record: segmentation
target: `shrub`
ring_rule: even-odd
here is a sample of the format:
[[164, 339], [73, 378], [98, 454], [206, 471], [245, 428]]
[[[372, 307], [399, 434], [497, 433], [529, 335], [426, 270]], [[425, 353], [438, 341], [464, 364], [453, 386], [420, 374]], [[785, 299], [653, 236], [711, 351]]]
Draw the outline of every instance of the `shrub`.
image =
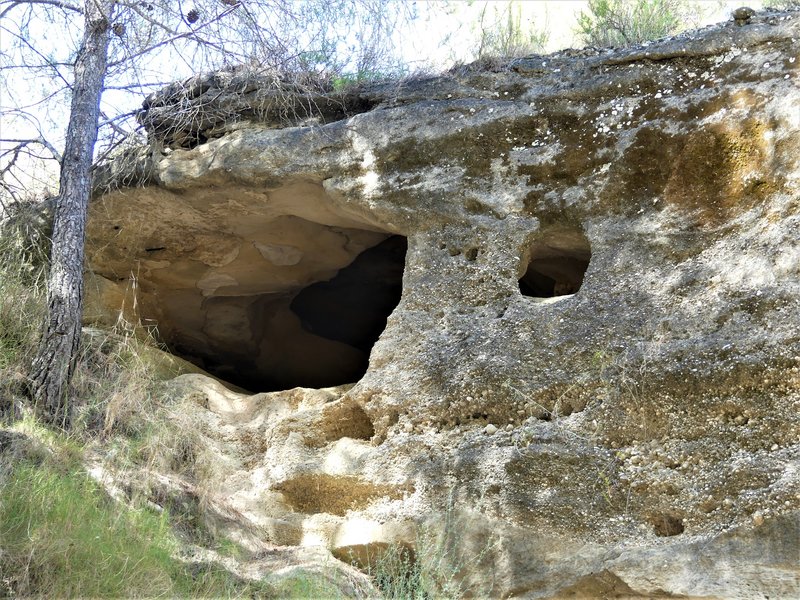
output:
[[45, 276], [49, 249], [47, 213], [40, 204], [31, 201], [5, 205], [4, 218], [0, 223], [0, 417], [17, 416], [24, 392], [27, 368], [26, 362], [35, 351], [46, 311], [46, 299]]
[[393, 543], [372, 557], [368, 556], [366, 567], [376, 586], [387, 600], [425, 600], [433, 598], [441, 600], [490, 596], [493, 582], [484, 580], [478, 582], [469, 576], [478, 565], [492, 559], [496, 541], [492, 535], [487, 536], [484, 543], [476, 548], [463, 536], [464, 527], [456, 513], [452, 496], [447, 499], [447, 508], [435, 527], [427, 524], [420, 526], [413, 547], [399, 543]]
[[[493, 58], [503, 57], [507, 58], [523, 56], [542, 52], [549, 38], [548, 32], [536, 28], [533, 23], [523, 21], [522, 8], [519, 2], [510, 2], [500, 4], [486, 3], [481, 11], [478, 24], [478, 47], [475, 53], [475, 59], [480, 61]], [[488, 12], [491, 6], [492, 12]]]
[[626, 46], [666, 36], [677, 32], [691, 11], [689, 5], [679, 0], [588, 0], [588, 12], [581, 11], [578, 18], [578, 33], [588, 45], [603, 47], [610, 46]]

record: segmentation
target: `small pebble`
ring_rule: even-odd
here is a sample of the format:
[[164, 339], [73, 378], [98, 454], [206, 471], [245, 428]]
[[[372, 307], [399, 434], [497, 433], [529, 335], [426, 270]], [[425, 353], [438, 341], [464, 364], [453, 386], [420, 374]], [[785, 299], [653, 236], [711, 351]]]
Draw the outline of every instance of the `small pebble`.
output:
[[494, 424], [489, 424], [484, 428], [484, 432], [489, 435], [492, 435], [496, 433], [498, 429]]
[[754, 525], [757, 526], [761, 526], [764, 522], [764, 516], [760, 511], [756, 511], [752, 516], [752, 520]]
[[413, 430], [413, 424], [409, 422], [404, 424], [404, 431], [408, 433], [411, 433]]
[[772, 445], [770, 449], [772, 451], [776, 451], [780, 448], [778, 444], [776, 443]]

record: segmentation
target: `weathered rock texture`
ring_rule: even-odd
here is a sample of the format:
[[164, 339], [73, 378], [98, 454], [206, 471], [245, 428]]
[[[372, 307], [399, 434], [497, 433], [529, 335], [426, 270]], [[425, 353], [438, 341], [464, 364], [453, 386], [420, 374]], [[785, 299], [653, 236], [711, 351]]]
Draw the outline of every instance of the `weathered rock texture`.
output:
[[101, 178], [104, 189], [93, 202], [88, 244], [93, 320], [111, 319], [123, 306], [126, 317], [155, 325], [170, 349], [257, 395], [236, 394], [199, 375], [184, 375], [170, 385], [179, 396], [195, 390], [198, 426], [226, 468], [217, 490], [273, 544], [325, 544], [341, 557], [396, 540], [413, 545], [423, 523], [440, 538], [451, 565], [466, 565], [464, 586], [477, 595], [528, 597], [598, 597], [786, 598], [798, 596], [800, 354], [800, 15], [765, 12], [742, 26], [730, 24], [642, 47], [614, 52], [574, 51], [458, 70], [441, 77], [380, 85], [344, 99], [329, 123], [279, 125], [259, 94], [258, 79], [231, 72], [204, 76], [151, 99], [142, 120], [153, 132], [154, 150], [113, 165]]

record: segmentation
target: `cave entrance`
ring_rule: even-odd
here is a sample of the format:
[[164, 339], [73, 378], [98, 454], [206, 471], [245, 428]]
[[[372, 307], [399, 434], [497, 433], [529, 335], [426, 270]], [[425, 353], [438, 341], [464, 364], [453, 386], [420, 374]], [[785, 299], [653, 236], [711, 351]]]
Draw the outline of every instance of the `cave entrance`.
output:
[[393, 235], [381, 243], [362, 252], [351, 264], [344, 268], [331, 280], [316, 283], [301, 290], [291, 302], [290, 309], [299, 319], [304, 330], [320, 337], [349, 345], [367, 355], [385, 327], [388, 316], [398, 304], [401, 296], [403, 270], [407, 248], [406, 237]]
[[[169, 346], [171, 350], [225, 381], [253, 392], [275, 391], [300, 387], [320, 388], [356, 382], [366, 372], [371, 349], [385, 328], [388, 317], [400, 301], [407, 243], [405, 236], [377, 236], [381, 241], [359, 253], [329, 279], [274, 293], [241, 296], [231, 293], [206, 298], [203, 302], [205, 322], [200, 331], [175, 331]], [[325, 260], [319, 254], [315, 260]]]
[[545, 230], [531, 243], [523, 257], [522, 265], [526, 268], [519, 282], [520, 293], [525, 296], [536, 298], [550, 298], [570, 295], [578, 292], [581, 286], [591, 258], [591, 251], [589, 241], [581, 230], [562, 227], [553, 227]]

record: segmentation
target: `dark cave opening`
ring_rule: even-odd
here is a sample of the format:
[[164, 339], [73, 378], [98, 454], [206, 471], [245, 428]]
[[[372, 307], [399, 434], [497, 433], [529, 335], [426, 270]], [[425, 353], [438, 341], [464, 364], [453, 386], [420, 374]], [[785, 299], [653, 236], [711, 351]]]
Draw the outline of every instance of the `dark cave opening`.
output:
[[522, 295], [535, 298], [548, 298], [571, 295], [577, 293], [581, 286], [591, 258], [591, 252], [589, 241], [581, 230], [558, 227], [549, 229], [535, 239], [528, 248], [523, 261], [526, 266], [525, 271], [519, 281], [519, 288]]
[[304, 330], [318, 336], [343, 343], [358, 349], [367, 355], [385, 327], [387, 319], [400, 300], [407, 242], [403, 236], [393, 236], [359, 254], [354, 261], [330, 280], [316, 283], [301, 290], [291, 302], [290, 309], [299, 317]]
[[[227, 382], [253, 392], [269, 392], [300, 387], [319, 388], [354, 383], [366, 372], [371, 349], [385, 328], [389, 316], [401, 299], [407, 241], [404, 236], [394, 235], [363, 251], [348, 265], [342, 268], [330, 280], [314, 282], [299, 290], [278, 294], [265, 294], [254, 296], [222, 296], [205, 299], [207, 318], [242, 324], [241, 328], [225, 327], [201, 344], [188, 333], [177, 336], [170, 345], [173, 351]], [[209, 334], [208, 325], [203, 332]]]

